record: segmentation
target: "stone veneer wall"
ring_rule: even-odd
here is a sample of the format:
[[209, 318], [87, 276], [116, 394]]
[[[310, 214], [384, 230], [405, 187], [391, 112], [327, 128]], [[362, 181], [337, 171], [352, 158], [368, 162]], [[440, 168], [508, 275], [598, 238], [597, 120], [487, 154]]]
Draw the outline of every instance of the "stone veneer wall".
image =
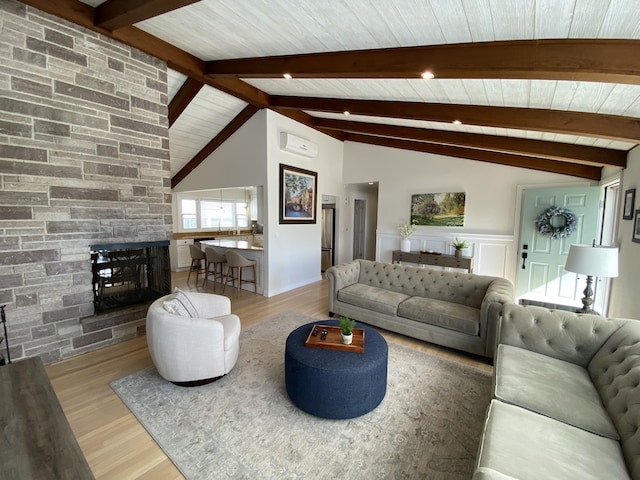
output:
[[136, 307], [106, 315], [93, 315], [89, 244], [103, 243], [170, 240], [172, 223], [168, 133], [166, 64], [137, 50], [12, 0], [1, 0], [0, 5], [0, 306], [5, 304], [12, 360], [39, 355], [46, 364], [142, 334], [146, 308]]

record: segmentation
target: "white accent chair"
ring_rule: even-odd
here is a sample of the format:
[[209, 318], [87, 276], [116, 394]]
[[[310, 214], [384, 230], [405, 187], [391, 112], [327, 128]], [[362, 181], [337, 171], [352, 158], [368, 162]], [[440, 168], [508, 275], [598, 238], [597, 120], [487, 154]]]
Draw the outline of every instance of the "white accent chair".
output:
[[[161, 297], [151, 304], [147, 313], [146, 326], [147, 343], [153, 363], [161, 376], [172, 383], [183, 386], [194, 386], [209, 383], [228, 373], [235, 366], [239, 353], [239, 338], [241, 327], [239, 316], [231, 313], [231, 303], [228, 297], [208, 293], [184, 292], [177, 290], [175, 293]], [[177, 301], [179, 305], [179, 312], [175, 307]], [[187, 304], [187, 312], [183, 307]]]

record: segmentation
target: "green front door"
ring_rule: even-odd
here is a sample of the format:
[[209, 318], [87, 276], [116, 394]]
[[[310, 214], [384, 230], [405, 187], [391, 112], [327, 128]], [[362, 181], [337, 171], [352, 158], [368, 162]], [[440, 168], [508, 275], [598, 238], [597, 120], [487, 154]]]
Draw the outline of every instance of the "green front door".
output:
[[[517, 284], [517, 297], [548, 303], [579, 306], [585, 284], [583, 278], [578, 279], [575, 274], [564, 271], [567, 253], [571, 244], [590, 244], [594, 241], [598, 243], [598, 220], [600, 212], [600, 187], [572, 187], [562, 188], [528, 189], [524, 190], [519, 249], [520, 253]], [[577, 218], [576, 230], [568, 237], [555, 239], [538, 232], [535, 222], [537, 216], [553, 206], [570, 210]], [[553, 217], [552, 223], [558, 227], [562, 226], [564, 217]], [[522, 252], [527, 252], [527, 258], [523, 260]]]

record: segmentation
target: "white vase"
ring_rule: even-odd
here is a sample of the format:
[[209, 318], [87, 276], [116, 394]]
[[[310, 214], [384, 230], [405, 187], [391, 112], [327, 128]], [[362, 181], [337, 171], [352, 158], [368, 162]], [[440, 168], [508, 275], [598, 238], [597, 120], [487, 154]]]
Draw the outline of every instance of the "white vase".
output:
[[403, 239], [402, 239], [400, 243], [400, 250], [403, 252], [410, 252], [411, 244], [410, 240], [407, 238]]
[[349, 334], [349, 335], [342, 334], [342, 343], [348, 345], [352, 344], [353, 334]]

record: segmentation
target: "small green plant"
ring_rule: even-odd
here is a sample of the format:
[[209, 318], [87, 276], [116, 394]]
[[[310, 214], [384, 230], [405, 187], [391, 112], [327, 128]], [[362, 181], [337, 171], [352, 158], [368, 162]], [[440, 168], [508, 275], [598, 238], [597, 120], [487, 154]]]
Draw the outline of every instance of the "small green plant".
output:
[[465, 240], [460, 241], [456, 236], [456, 238], [454, 242], [452, 242], [452, 246], [453, 246], [455, 250], [461, 250], [468, 247], [468, 242]]
[[345, 316], [341, 316], [340, 319], [340, 326], [342, 334], [347, 335], [353, 334], [352, 333], [352, 331], [356, 324], [355, 320], [352, 320]]

